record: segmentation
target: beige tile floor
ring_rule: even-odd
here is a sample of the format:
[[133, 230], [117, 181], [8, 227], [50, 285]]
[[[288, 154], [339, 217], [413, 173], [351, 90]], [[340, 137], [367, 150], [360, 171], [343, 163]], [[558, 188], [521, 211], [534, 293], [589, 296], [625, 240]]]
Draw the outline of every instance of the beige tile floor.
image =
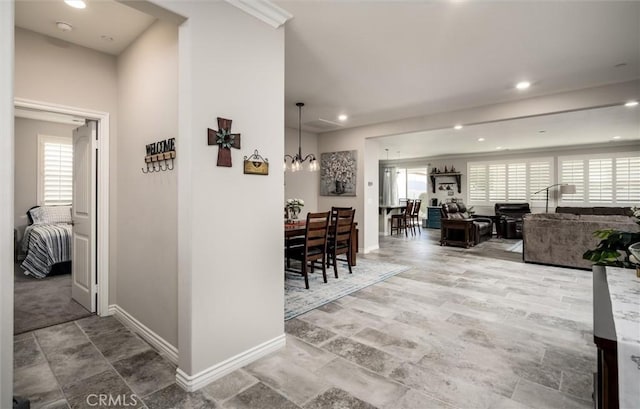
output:
[[286, 322], [287, 345], [284, 349], [236, 371], [195, 393], [185, 393], [173, 382], [174, 367], [113, 319], [91, 318], [16, 336], [15, 391], [33, 399], [33, 408], [87, 408], [85, 394], [101, 390], [124, 394], [134, 393], [141, 398], [138, 407], [158, 408], [251, 408], [255, 409], [284, 408], [378, 408], [382, 409], [475, 408], [591, 408], [592, 376], [596, 365], [591, 326], [591, 272], [521, 263], [521, 255], [505, 251], [515, 242], [495, 239], [468, 250], [437, 246], [437, 232], [427, 230], [417, 237], [381, 237], [380, 250], [362, 257], [373, 260], [380, 259], [412, 266], [410, 270]]

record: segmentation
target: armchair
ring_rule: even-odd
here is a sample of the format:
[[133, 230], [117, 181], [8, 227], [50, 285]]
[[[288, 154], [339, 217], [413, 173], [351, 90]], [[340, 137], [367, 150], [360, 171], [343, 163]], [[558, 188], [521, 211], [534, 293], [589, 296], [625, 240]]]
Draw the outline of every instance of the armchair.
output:
[[455, 203], [444, 203], [441, 208], [441, 236], [440, 245], [446, 245], [463, 246], [468, 248], [490, 238], [493, 231], [493, 221], [488, 218], [473, 218], [468, 214], [466, 206], [461, 202]]
[[498, 237], [508, 238], [509, 239], [522, 238], [522, 234], [523, 218], [525, 214], [531, 213], [530, 207], [528, 203], [495, 203], [496, 229]]

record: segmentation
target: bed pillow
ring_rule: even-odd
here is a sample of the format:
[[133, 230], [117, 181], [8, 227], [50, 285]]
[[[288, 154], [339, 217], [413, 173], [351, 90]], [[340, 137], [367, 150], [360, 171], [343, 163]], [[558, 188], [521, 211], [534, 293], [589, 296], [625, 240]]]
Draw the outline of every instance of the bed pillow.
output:
[[68, 223], [72, 223], [71, 214], [71, 206], [41, 206], [29, 210], [29, 214], [34, 224], [47, 224]]

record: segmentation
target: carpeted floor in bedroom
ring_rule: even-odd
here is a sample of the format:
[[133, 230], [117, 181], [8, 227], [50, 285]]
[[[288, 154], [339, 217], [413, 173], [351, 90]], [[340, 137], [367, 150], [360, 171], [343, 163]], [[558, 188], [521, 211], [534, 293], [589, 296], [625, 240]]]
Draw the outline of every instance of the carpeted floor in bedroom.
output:
[[25, 275], [17, 262], [14, 267], [14, 335], [75, 320], [92, 315], [92, 314], [71, 298], [71, 274], [51, 275], [44, 279], [37, 279], [31, 276]]

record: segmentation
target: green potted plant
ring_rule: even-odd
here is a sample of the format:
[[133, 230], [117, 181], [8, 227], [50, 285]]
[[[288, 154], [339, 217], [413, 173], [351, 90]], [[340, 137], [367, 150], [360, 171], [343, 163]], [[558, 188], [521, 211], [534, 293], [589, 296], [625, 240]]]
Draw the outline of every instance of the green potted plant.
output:
[[[593, 233], [595, 237], [602, 239], [594, 250], [588, 250], [583, 254], [583, 258], [591, 261], [598, 265], [602, 265], [629, 268], [635, 268], [636, 264], [630, 258], [631, 253], [628, 248], [634, 244], [640, 242], [640, 233], [619, 231], [611, 229], [598, 230]], [[636, 223], [640, 224], [640, 208], [633, 207], [633, 214], [636, 219]]]

